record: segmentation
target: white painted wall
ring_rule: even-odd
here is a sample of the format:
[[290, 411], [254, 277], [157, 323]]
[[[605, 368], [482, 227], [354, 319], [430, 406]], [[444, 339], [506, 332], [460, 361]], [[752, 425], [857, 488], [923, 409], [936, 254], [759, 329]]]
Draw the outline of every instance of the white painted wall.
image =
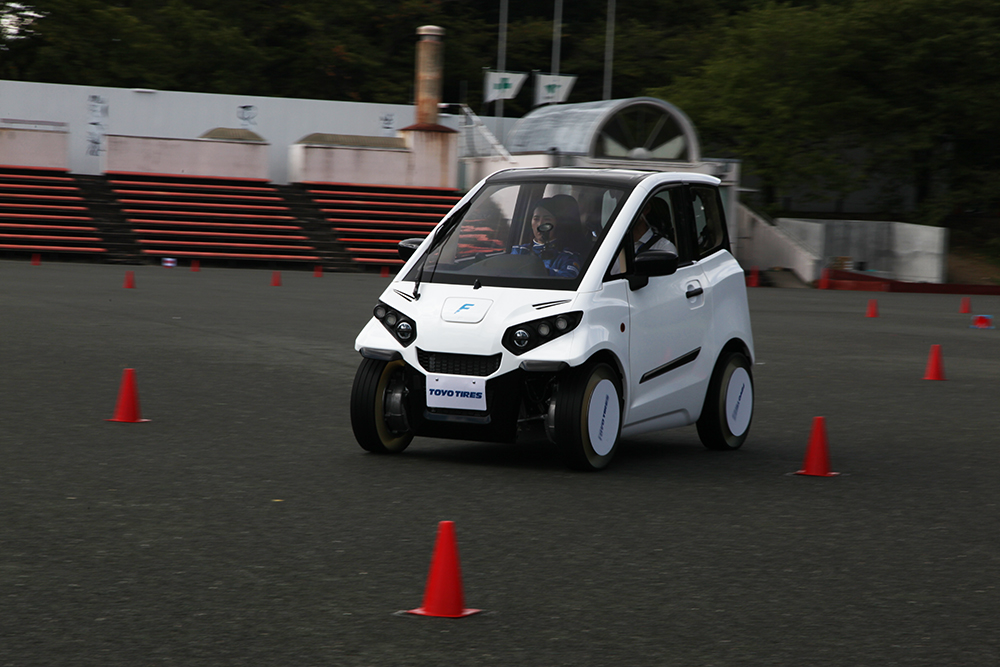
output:
[[522, 168], [526, 167], [539, 168], [551, 167], [553, 160], [551, 155], [545, 154], [537, 155], [522, 155], [514, 156], [512, 162], [499, 155], [484, 157], [469, 157], [461, 158], [461, 175], [459, 179], [460, 187], [464, 190], [470, 189], [479, 182], [496, 172], [506, 169], [516, 167]]
[[[334, 101], [229, 95], [53, 84], [0, 80], [0, 127], [15, 127], [1, 119], [66, 123], [69, 134], [67, 147], [68, 169], [74, 173], [101, 174], [107, 135], [193, 139], [216, 127], [247, 127], [266, 139], [268, 177], [277, 183], [288, 183], [288, 148], [305, 136], [315, 132], [369, 136], [395, 136], [398, 130], [414, 123], [414, 106], [408, 105], [374, 104]], [[457, 130], [459, 121], [452, 115], [439, 115], [439, 123]], [[239, 115], [243, 106], [254, 106], [254, 117], [244, 121]], [[88, 154], [92, 139], [100, 139], [100, 151]]]

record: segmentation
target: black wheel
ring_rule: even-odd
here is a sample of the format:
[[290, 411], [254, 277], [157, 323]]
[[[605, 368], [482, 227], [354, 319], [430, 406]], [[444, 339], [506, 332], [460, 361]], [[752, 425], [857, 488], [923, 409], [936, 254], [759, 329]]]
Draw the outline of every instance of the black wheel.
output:
[[742, 446], [748, 435], [753, 413], [753, 388], [752, 367], [747, 357], [742, 352], [731, 352], [721, 356], [715, 367], [708, 388], [701, 416], [697, 423], [697, 430], [704, 447], [713, 450], [734, 450]]
[[573, 468], [588, 471], [602, 469], [610, 463], [617, 449], [621, 429], [622, 401], [621, 381], [616, 371], [606, 363], [595, 363], [567, 370], [560, 379], [550, 407], [553, 413], [551, 422], [553, 426], [551, 436], [559, 448], [567, 465]]
[[358, 368], [352, 389], [350, 410], [352, 427], [356, 438], [362, 448], [373, 453], [386, 454], [402, 452], [411, 442], [413, 434], [409, 427], [404, 406], [406, 395], [404, 362], [399, 360], [390, 362], [365, 358]]

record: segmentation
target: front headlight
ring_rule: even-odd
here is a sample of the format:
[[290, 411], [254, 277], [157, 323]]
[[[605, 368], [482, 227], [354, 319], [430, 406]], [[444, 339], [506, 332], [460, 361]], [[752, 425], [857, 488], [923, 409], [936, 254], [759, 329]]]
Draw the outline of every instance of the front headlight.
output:
[[508, 328], [504, 334], [502, 341], [503, 346], [509, 351], [516, 355], [520, 355], [571, 331], [580, 324], [583, 314], [581, 310], [552, 316], [516, 325]]
[[393, 336], [399, 343], [405, 347], [411, 344], [416, 338], [416, 322], [400, 312], [381, 302], [379, 302], [373, 310], [373, 315]]

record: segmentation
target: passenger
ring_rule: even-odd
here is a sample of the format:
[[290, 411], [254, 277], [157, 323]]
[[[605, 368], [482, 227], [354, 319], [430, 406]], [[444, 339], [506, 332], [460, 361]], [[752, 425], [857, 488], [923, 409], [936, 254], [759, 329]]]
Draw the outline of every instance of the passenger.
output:
[[531, 221], [533, 238], [531, 243], [514, 246], [511, 250], [511, 254], [533, 254], [541, 259], [550, 276], [569, 278], [575, 278], [579, 276], [581, 265], [581, 256], [569, 248], [563, 240], [559, 238], [560, 229], [563, 227], [560, 212], [565, 208], [552, 198], [541, 199], [534, 209]]
[[670, 238], [673, 229], [669, 207], [663, 200], [654, 197], [646, 203], [633, 228], [633, 238], [636, 254], [646, 250], [668, 251], [677, 254], [677, 248]]

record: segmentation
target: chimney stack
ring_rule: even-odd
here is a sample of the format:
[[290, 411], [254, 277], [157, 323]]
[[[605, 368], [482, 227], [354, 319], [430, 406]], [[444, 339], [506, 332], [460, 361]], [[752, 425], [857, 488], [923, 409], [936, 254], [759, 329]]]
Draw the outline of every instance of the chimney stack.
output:
[[438, 121], [438, 105], [441, 100], [442, 90], [443, 55], [443, 38], [445, 30], [438, 26], [428, 25], [417, 28], [418, 39], [416, 61], [416, 124], [436, 125]]

